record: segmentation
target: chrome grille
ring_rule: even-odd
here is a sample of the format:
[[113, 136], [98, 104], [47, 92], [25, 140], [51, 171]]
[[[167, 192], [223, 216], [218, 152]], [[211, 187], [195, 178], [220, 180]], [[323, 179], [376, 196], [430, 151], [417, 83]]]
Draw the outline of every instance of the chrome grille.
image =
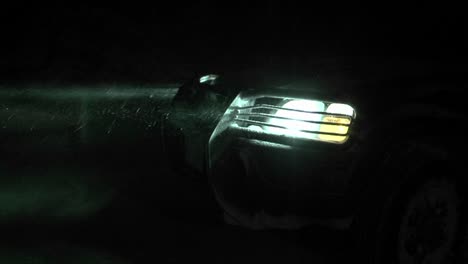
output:
[[[247, 128], [252, 125], [260, 127], [264, 129], [273, 128], [286, 129], [290, 129], [292, 128], [284, 124], [291, 120], [292, 123], [315, 124], [317, 128], [316, 130], [304, 129], [294, 129], [299, 132], [335, 136], [349, 136], [349, 128], [352, 124], [353, 120], [351, 116], [342, 114], [332, 113], [321, 111], [310, 111], [287, 108], [282, 106], [287, 102], [294, 99], [284, 98], [261, 97], [256, 99], [253, 106], [239, 107], [232, 107], [233, 113], [235, 115], [233, 121], [241, 128]], [[325, 131], [321, 128], [327, 128], [326, 131], [333, 127], [346, 127], [346, 133], [338, 133]], [[288, 115], [277, 115], [278, 111], [283, 111], [283, 113], [288, 113]], [[307, 116], [310, 118], [295, 118], [292, 116]], [[332, 122], [330, 121], [337, 118], [340, 122]], [[284, 120], [279, 122], [275, 120]]]

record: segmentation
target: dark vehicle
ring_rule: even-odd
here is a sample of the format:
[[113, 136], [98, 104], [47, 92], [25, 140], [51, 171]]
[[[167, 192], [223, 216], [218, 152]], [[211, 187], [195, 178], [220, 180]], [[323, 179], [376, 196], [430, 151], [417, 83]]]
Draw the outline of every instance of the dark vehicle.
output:
[[338, 69], [324, 69], [323, 65], [304, 67], [289, 74], [279, 71], [261, 71], [231, 75], [212, 75], [199, 76], [182, 86], [173, 100], [171, 112], [165, 116], [163, 131], [166, 151], [179, 171], [207, 179], [228, 223], [255, 229], [270, 228], [300, 228], [316, 222], [352, 230], [362, 257], [374, 263], [445, 263], [462, 258], [466, 224], [464, 205], [466, 182], [463, 166], [466, 159], [462, 154], [467, 147], [463, 137], [467, 118], [463, 94], [466, 84], [460, 67], [401, 61], [383, 62], [370, 60], [355, 65], [366, 65], [366, 69], [349, 66]]

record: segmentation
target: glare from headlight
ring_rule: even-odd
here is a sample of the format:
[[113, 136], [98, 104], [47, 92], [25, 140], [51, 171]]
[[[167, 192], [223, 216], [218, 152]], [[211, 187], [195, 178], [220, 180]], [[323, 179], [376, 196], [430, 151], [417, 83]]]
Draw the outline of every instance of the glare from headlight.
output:
[[326, 111], [328, 113], [341, 114], [346, 115], [352, 117], [355, 115], [354, 110], [352, 107], [346, 104], [343, 104], [333, 103], [329, 105]]
[[[331, 115], [324, 115], [322, 122], [334, 123], [338, 125], [322, 124], [320, 128], [320, 132], [333, 133], [346, 135], [348, 132], [350, 123], [350, 119], [346, 118], [338, 117]], [[351, 106], [344, 104], [338, 104], [334, 103], [329, 105], [326, 111], [327, 113], [345, 115], [352, 117], [354, 116], [354, 110]], [[318, 138], [321, 140], [335, 142], [343, 142], [348, 138], [345, 136], [341, 136], [325, 134], [318, 134]], [[344, 124], [341, 126], [337, 124]]]
[[340, 144], [345, 143], [349, 137], [349, 132], [352, 121], [356, 116], [354, 108], [347, 104], [329, 102], [317, 100], [310, 100], [306, 99], [274, 96], [274, 97], [258, 95], [254, 96], [245, 96], [241, 93], [236, 98], [226, 112], [213, 133], [211, 138], [215, 138], [221, 133], [230, 127], [235, 130], [248, 131], [257, 134], [266, 134], [283, 137], [305, 139]]
[[271, 118], [268, 122], [271, 126], [264, 126], [264, 131], [268, 133], [273, 133], [279, 135], [309, 139], [324, 141], [335, 143], [344, 143], [348, 137], [349, 126], [351, 123], [351, 118], [355, 117], [355, 112], [353, 108], [347, 104], [331, 103], [327, 108], [325, 103], [321, 101], [298, 99], [288, 101], [283, 105], [281, 109], [276, 112], [275, 117]]
[[292, 100], [283, 105], [283, 109], [278, 110], [275, 115], [277, 118], [271, 118], [269, 123], [275, 126], [265, 126], [265, 131], [288, 136], [316, 139], [317, 135], [302, 131], [319, 131], [320, 127], [320, 123], [311, 123], [306, 121], [311, 121], [320, 122], [324, 118], [322, 114], [303, 112], [296, 111], [296, 110], [314, 112], [324, 112], [325, 108], [325, 104], [319, 101], [305, 100]]

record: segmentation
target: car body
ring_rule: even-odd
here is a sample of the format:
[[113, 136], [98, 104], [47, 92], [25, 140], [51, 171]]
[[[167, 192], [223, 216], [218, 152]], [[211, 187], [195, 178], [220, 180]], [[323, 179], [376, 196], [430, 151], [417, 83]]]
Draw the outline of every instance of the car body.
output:
[[[464, 85], [461, 74], [456, 74], [460, 69], [417, 61], [370, 61], [353, 62], [355, 66], [343, 67], [338, 70], [324, 67], [304, 67], [289, 75], [284, 72], [263, 70], [227, 76], [206, 75], [197, 77], [182, 86], [173, 101], [172, 110], [165, 118], [164, 133], [167, 153], [179, 169], [184, 167], [186, 172], [204, 176], [210, 185], [229, 222], [252, 228], [297, 228], [314, 222], [331, 223], [343, 223], [348, 226], [358, 210], [372, 199], [371, 193], [380, 188], [385, 181], [384, 176], [375, 175], [375, 169], [382, 165], [394, 146], [403, 141], [425, 139], [424, 147], [441, 158], [460, 149], [463, 144], [459, 141], [452, 141], [458, 122], [467, 118], [460, 99]], [[332, 105], [343, 108], [341, 112], [326, 111], [322, 105], [320, 113], [305, 109], [315, 102], [330, 107]], [[300, 132], [315, 122], [321, 128], [311, 134]], [[287, 107], [285, 102], [295, 101], [297, 106]], [[332, 127], [343, 129], [343, 135], [335, 134], [338, 130]], [[308, 115], [309, 119], [304, 124], [300, 119]], [[310, 119], [314, 114], [319, 115], [318, 120]], [[443, 145], [443, 151], [435, 147]]]

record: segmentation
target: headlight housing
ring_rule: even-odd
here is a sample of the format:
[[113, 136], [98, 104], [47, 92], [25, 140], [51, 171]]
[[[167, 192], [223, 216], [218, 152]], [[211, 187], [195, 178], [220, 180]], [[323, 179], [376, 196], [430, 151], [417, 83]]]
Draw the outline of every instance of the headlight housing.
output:
[[235, 99], [229, 107], [215, 130], [211, 138], [215, 137], [227, 129], [240, 130], [252, 134], [259, 133], [274, 136], [306, 140], [320, 141], [337, 144], [344, 144], [349, 138], [350, 127], [353, 121], [356, 117], [356, 113], [353, 107], [347, 104], [297, 97], [289, 97], [277, 95], [263, 94], [255, 94], [241, 93]]

